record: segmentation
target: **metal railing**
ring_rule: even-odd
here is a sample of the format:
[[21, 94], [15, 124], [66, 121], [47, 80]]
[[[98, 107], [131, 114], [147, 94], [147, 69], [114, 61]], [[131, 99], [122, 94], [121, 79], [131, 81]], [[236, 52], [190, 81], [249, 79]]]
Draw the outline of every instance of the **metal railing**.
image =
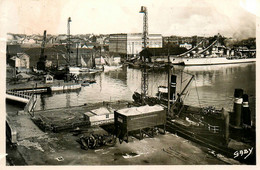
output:
[[25, 107], [24, 106], [24, 111], [25, 113], [29, 113], [33, 118], [34, 114], [34, 108], [36, 104], [37, 100], [37, 95], [34, 95], [34, 93], [30, 93], [25, 91], [8, 90], [7, 89], [6, 94], [7, 94], [22, 98], [27, 99], [29, 100]]
[[32, 95], [31, 93], [21, 91], [9, 90], [5, 92], [7, 93], [5, 94], [7, 94], [19, 97], [27, 99], [30, 99]]

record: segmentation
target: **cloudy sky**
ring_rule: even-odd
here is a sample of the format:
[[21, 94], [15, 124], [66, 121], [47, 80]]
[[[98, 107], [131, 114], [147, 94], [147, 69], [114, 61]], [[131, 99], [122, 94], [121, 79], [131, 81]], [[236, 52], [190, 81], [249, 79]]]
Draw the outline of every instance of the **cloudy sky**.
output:
[[258, 0], [127, 0], [37, 0], [1, 0], [0, 4], [1, 22], [5, 31], [13, 33], [40, 34], [46, 29], [48, 34], [61, 34], [67, 32], [67, 21], [68, 17], [72, 17], [71, 28], [71, 34], [83, 34], [92, 33], [97, 34], [142, 32], [142, 23], [143, 15], [139, 13], [140, 7], [143, 5], [148, 7], [148, 13], [149, 33], [160, 33], [163, 35], [175, 35], [186, 36], [199, 35], [210, 36], [219, 33], [226, 36], [240, 37], [244, 38], [251, 37], [255, 37], [256, 31], [256, 5]]

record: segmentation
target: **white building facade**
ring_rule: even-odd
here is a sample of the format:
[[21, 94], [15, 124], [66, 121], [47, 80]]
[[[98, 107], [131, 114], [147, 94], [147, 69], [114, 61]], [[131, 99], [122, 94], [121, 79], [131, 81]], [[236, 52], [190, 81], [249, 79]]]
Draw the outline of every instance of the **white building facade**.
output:
[[[135, 55], [139, 54], [142, 50], [143, 46], [142, 33], [133, 33], [131, 34], [127, 34], [127, 54], [130, 55]], [[149, 34], [148, 36], [148, 40], [147, 47], [150, 48], [162, 48], [163, 42], [162, 35], [160, 34]]]
[[[131, 55], [137, 55], [142, 51], [143, 45], [143, 39], [142, 33], [131, 33], [127, 34], [111, 34], [109, 38], [109, 51], [111, 52], [124, 54]], [[163, 44], [163, 39], [161, 34], [149, 34], [148, 37], [148, 42], [147, 47], [150, 48], [162, 48]]]

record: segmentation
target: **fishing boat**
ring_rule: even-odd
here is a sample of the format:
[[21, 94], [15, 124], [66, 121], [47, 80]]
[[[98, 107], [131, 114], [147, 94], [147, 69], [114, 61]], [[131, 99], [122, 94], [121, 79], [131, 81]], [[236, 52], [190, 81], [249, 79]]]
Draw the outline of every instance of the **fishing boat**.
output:
[[81, 61], [80, 59], [81, 63], [81, 67], [77, 66], [70, 66], [69, 68], [69, 72], [72, 73], [78, 73], [84, 71], [88, 71], [89, 69], [88, 67], [87, 69], [87, 64], [82, 57], [81, 55]]
[[96, 66], [95, 62], [93, 57], [86, 63], [84, 59], [83, 59], [81, 55], [81, 64], [80, 68], [79, 66], [70, 66], [69, 69], [70, 73], [77, 73], [75, 74], [80, 73], [98, 73], [103, 71], [103, 68], [97, 67]]
[[[158, 104], [168, 109], [167, 118], [166, 129], [170, 132], [199, 143], [209, 148], [230, 158], [234, 158], [234, 153], [238, 150], [246, 148], [255, 148], [255, 128], [252, 124], [249, 106], [248, 95], [243, 93], [243, 89], [235, 89], [233, 111], [228, 111], [224, 108], [216, 108], [213, 106], [202, 107], [198, 106], [193, 106], [185, 104], [185, 99], [189, 95], [188, 88], [191, 83], [194, 79], [194, 75], [187, 73], [191, 77], [184, 87], [181, 92], [175, 95], [176, 85], [176, 77], [169, 73], [170, 78], [168, 78], [168, 86], [159, 86], [158, 89], [157, 97], [152, 97], [146, 96], [142, 101], [142, 95], [136, 92], [134, 93], [133, 98], [135, 102], [140, 105], [147, 104], [151, 106]], [[236, 160], [250, 164], [254, 164], [256, 151], [253, 151], [251, 155], [246, 160], [241, 158], [236, 158]], [[238, 143], [241, 145], [238, 147]]]
[[114, 71], [122, 68], [122, 64], [120, 64], [120, 57], [116, 57], [112, 56], [108, 57], [108, 56], [104, 58], [102, 57], [101, 56], [102, 61], [106, 64], [103, 64], [104, 73], [105, 72]]

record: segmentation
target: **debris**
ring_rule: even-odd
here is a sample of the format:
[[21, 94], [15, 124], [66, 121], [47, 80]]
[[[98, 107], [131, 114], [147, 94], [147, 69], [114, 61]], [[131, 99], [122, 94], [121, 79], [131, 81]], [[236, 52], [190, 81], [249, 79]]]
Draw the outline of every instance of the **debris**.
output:
[[61, 155], [60, 157], [57, 157], [56, 160], [60, 162], [60, 161], [64, 161], [64, 159]]
[[141, 155], [134, 153], [128, 153], [130, 154], [126, 153], [123, 155], [122, 154], [123, 158], [127, 159], [130, 158], [139, 157]]
[[36, 149], [37, 150], [44, 152], [43, 148], [41, 146], [38, 142], [32, 142], [28, 140], [25, 140], [21, 141], [17, 144], [20, 145], [21, 145], [27, 148], [27, 149], [31, 149], [29, 148], [32, 147]]
[[94, 151], [96, 152], [103, 151], [103, 149], [98, 149], [96, 150]]
[[102, 155], [109, 153], [109, 151], [105, 152], [103, 152]]
[[85, 150], [99, 148], [97, 147], [104, 146], [114, 146], [116, 143], [116, 138], [112, 135], [103, 135], [95, 134], [91, 134], [88, 136], [82, 136], [78, 139], [76, 140], [81, 146], [81, 148]]

